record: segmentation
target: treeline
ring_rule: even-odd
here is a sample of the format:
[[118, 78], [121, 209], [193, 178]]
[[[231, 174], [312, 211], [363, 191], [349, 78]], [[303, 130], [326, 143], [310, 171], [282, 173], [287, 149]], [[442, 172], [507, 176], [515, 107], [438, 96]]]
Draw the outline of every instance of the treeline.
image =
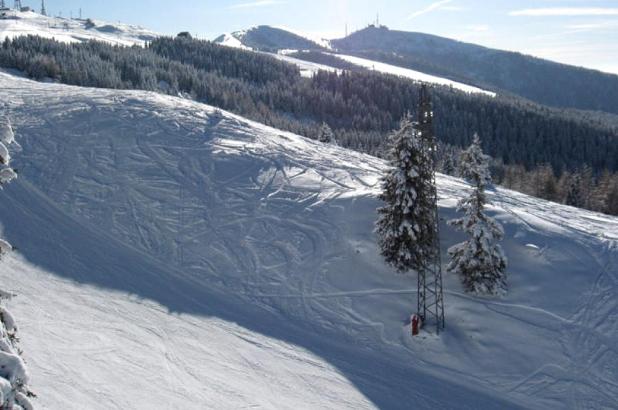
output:
[[[588, 165], [572, 171], [564, 171], [558, 176], [550, 165], [544, 164], [528, 169], [521, 165], [507, 165], [501, 160], [492, 159], [490, 166], [493, 181], [497, 184], [516, 191], [554, 202], [613, 215], [618, 215], [618, 173], [612, 173], [606, 170], [600, 173], [595, 173]], [[439, 161], [437, 165], [438, 171], [453, 176], [461, 177], [459, 160], [462, 149], [451, 145], [439, 144]]]
[[611, 173], [607, 171], [595, 175], [591, 168], [586, 166], [573, 172], [565, 171], [558, 178], [550, 165], [543, 165], [528, 171], [523, 167], [518, 165], [503, 165], [495, 167], [497, 183], [511, 189], [551, 201], [613, 215], [618, 215], [618, 173]]
[[[301, 77], [297, 68], [266, 55], [216, 45], [210, 42], [185, 38], [157, 38], [144, 47], [120, 47], [98, 42], [66, 44], [47, 39], [29, 36], [4, 41], [0, 49], [0, 67], [20, 69], [34, 79], [50, 78], [70, 85], [122, 89], [140, 89], [179, 95], [225, 109], [271, 126], [313, 138], [318, 136], [321, 124], [325, 122], [333, 129], [337, 140], [343, 146], [382, 157], [388, 141], [386, 137], [407, 111], [415, 113], [419, 86], [407, 79], [370, 72], [344, 72], [340, 74], [320, 71], [310, 79]], [[574, 112], [551, 109], [521, 100], [462, 93], [447, 87], [434, 87], [432, 91], [436, 116], [436, 133], [444, 143], [458, 147], [469, 146], [474, 130], [482, 136], [484, 151], [508, 165], [519, 165], [528, 170], [542, 164], [549, 164], [557, 175], [575, 171], [585, 165], [589, 166], [595, 178], [607, 170], [614, 172], [618, 170], [618, 132], [610, 117], [606, 120]]]

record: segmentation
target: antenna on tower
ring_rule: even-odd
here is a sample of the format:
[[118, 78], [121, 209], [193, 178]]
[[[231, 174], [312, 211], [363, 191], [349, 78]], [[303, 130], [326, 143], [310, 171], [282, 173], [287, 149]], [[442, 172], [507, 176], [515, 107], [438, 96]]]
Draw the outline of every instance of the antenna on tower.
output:
[[5, 9], [6, 7], [5, 8], [5, 4], [4, 0], [0, 0], [0, 9]]
[[20, 11], [22, 7], [21, 0], [15, 0], [14, 3], [14, 9]]
[[434, 206], [432, 221], [433, 228], [432, 245], [433, 250], [424, 268], [418, 271], [418, 311], [425, 324], [431, 319], [435, 322], [437, 334], [445, 328], [444, 303], [439, 228], [438, 201], [435, 173], [435, 167], [437, 160], [437, 143], [433, 128], [433, 112], [431, 98], [426, 84], [422, 84], [419, 96], [417, 128], [421, 134], [425, 149], [429, 150], [429, 155], [432, 160], [432, 181], [431, 196]]
[[346, 22], [345, 27], [345, 37], [348, 37], [348, 25]]
[[80, 6], [79, 11], [79, 18], [81, 21], [82, 17], [82, 9]]
[[41, 15], [46, 16], [47, 16], [47, 14], [45, 6], [45, 0], [41, 0]]
[[379, 13], [380, 12], [376, 13], [376, 27], [378, 28], [380, 27], [379, 20]]

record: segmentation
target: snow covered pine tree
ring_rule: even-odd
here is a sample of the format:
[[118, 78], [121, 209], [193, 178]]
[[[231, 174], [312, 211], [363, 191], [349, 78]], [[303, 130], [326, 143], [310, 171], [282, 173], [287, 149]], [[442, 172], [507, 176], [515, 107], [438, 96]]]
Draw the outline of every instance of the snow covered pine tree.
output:
[[435, 233], [432, 216], [434, 211], [434, 204], [432, 200], [432, 163], [428, 150], [423, 148], [423, 141], [418, 131], [414, 127], [411, 117], [407, 115], [402, 120], [400, 129], [391, 137], [392, 147], [389, 153], [391, 168], [382, 180], [383, 191], [379, 198], [387, 204], [377, 210], [379, 215], [375, 230], [378, 235], [378, 243], [384, 260], [401, 274], [412, 270], [420, 271], [430, 261], [434, 251], [433, 242]]
[[[21, 350], [18, 345], [17, 328], [14, 318], [4, 306], [0, 306], [0, 409], [15, 410], [29, 410], [34, 409], [28, 397], [34, 397], [28, 386], [29, 378], [25, 364], [21, 356]], [[0, 163], [4, 166], [0, 171], [0, 186], [6, 185], [17, 177], [16, 171], [9, 167], [10, 157], [7, 146], [14, 142], [14, 134], [9, 120], [0, 121]], [[4, 240], [0, 239], [0, 259], [13, 250], [12, 246]], [[13, 295], [0, 289], [0, 302], [10, 299]]]
[[505, 236], [502, 226], [483, 212], [484, 206], [488, 203], [485, 192], [486, 187], [491, 184], [491, 178], [488, 167], [488, 157], [482, 151], [479, 136], [475, 134], [471, 146], [461, 154], [460, 165], [460, 175], [472, 184], [473, 189], [469, 196], [459, 201], [457, 210], [465, 213], [465, 217], [449, 220], [448, 224], [463, 231], [469, 235], [468, 240], [453, 246], [448, 250], [451, 259], [447, 268], [448, 271], [460, 274], [465, 291], [473, 293], [498, 295], [506, 292], [506, 276], [505, 272], [507, 261], [501, 247], [496, 242]]
[[318, 137], [318, 141], [325, 143], [336, 143], [332, 129], [324, 122], [323, 122], [319, 130]]

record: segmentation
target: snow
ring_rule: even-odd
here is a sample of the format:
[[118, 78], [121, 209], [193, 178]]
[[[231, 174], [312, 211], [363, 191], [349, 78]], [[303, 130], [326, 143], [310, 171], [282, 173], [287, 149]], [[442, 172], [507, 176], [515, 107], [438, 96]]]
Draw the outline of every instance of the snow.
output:
[[244, 45], [238, 38], [233, 35], [235, 34], [225, 34], [222, 39], [218, 44], [229, 47], [242, 49], [247, 50], [252, 50], [252, 48]]
[[142, 45], [146, 42], [158, 36], [158, 34], [138, 26], [119, 23], [109, 23], [96, 20], [92, 20], [96, 26], [86, 29], [86, 20], [74, 19], [46, 16], [31, 11], [27, 12], [10, 11], [11, 16], [0, 20], [0, 41], [22, 35], [36, 35], [46, 38], [52, 38], [58, 41], [69, 43], [95, 40], [123, 46]]
[[337, 69], [333, 67], [317, 63], [310, 62], [295, 58], [285, 54], [277, 53], [278, 54], [270, 53], [265, 53], [281, 61], [296, 65], [300, 70], [301, 76], [311, 78], [314, 74], [321, 70], [323, 71], [334, 72], [340, 73], [342, 70]]
[[447, 79], [427, 74], [414, 70], [400, 67], [384, 63], [353, 56], [341, 54], [331, 54], [334, 56], [340, 58], [353, 64], [373, 70], [378, 72], [395, 75], [426, 83], [430, 83], [452, 87], [459, 90], [470, 93], [480, 93], [495, 97], [496, 93], [488, 91], [472, 86]]
[[[439, 336], [425, 333], [413, 340], [405, 321], [415, 312], [416, 277], [397, 275], [382, 263], [373, 232], [380, 176], [387, 165], [379, 159], [276, 130], [199, 103], [149, 92], [90, 89], [36, 82], [0, 73], [0, 100], [7, 102], [21, 151], [13, 156], [21, 177], [1, 191], [0, 214], [5, 237], [19, 249], [3, 260], [0, 279], [6, 289], [19, 295], [8, 305], [17, 320], [38, 409], [266, 408], [458, 408], [614, 408], [618, 396], [618, 219], [548, 202], [504, 189], [487, 192], [492, 205], [486, 211], [505, 227], [503, 247], [509, 259], [509, 292], [503, 299], [478, 298], [463, 294], [457, 276], [445, 275], [446, 331]], [[440, 214], [446, 220], [456, 216], [455, 205], [470, 187], [459, 179], [439, 175]], [[442, 224], [442, 253], [465, 236]]]

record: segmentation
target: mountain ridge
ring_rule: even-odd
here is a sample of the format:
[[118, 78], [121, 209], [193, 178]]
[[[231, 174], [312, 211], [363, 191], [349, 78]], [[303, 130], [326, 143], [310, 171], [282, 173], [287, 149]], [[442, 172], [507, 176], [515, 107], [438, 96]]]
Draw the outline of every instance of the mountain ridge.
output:
[[[441, 77], [500, 93], [508, 93], [542, 104], [560, 108], [572, 108], [618, 114], [618, 99], [615, 92], [618, 88], [618, 75], [597, 70], [574, 66], [510, 51], [500, 50], [425, 33], [391, 30], [384, 26], [377, 27], [372, 25], [364, 29], [354, 32], [343, 38], [330, 40], [330, 53], [347, 54]], [[276, 41], [260, 43], [258, 36], [251, 48], [267, 47], [269, 51], [276, 52], [288, 47], [278, 47]], [[260, 33], [261, 37], [268, 38], [268, 31], [263, 31], [258, 27], [252, 31]], [[325, 51], [310, 46], [311, 51]]]

